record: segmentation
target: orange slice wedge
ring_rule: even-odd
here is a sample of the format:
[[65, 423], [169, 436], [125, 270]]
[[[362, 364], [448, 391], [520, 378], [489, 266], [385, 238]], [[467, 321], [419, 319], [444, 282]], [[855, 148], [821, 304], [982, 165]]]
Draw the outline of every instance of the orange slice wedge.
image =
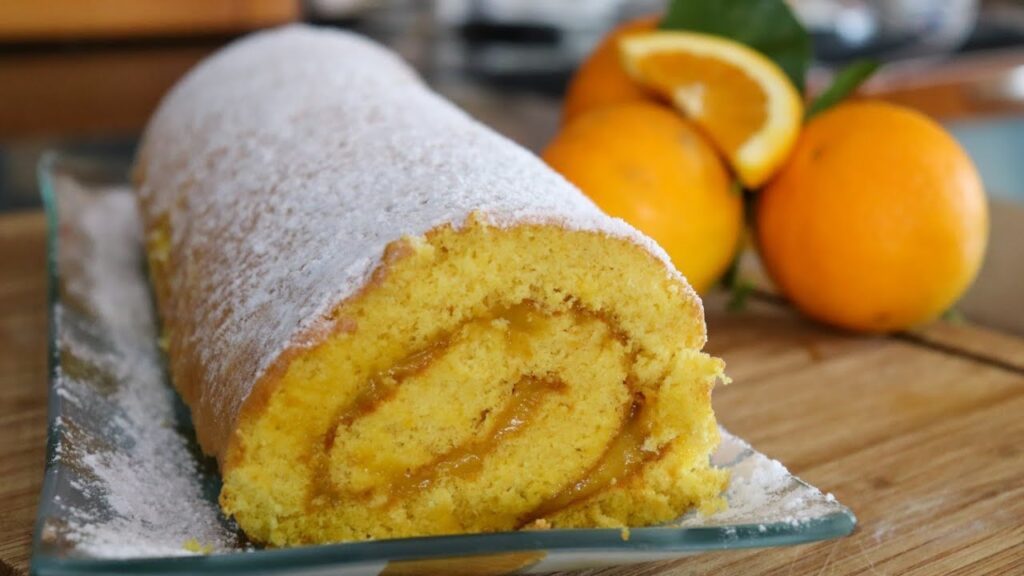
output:
[[727, 158], [743, 184], [749, 188], [756, 188], [765, 183], [784, 162], [796, 140], [802, 120], [803, 108], [800, 96], [781, 68], [760, 53], [740, 43], [712, 35], [675, 31], [659, 31], [625, 36], [618, 43], [624, 67], [635, 80], [672, 101], [679, 109], [701, 127]]

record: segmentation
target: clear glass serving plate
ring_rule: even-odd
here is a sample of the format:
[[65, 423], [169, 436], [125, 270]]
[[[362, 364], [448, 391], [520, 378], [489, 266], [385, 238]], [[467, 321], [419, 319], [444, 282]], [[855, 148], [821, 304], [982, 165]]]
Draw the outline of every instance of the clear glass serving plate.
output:
[[723, 430], [723, 442], [712, 461], [732, 471], [728, 510], [708, 517], [691, 512], [666, 525], [625, 529], [556, 529], [371, 541], [269, 550], [249, 543], [230, 519], [221, 516], [216, 500], [220, 484], [214, 463], [200, 453], [194, 441], [187, 409], [168, 385], [156, 336], [155, 319], [140, 247], [141, 234], [127, 180], [127, 160], [49, 155], [40, 163], [39, 176], [49, 221], [50, 329], [49, 433], [45, 479], [34, 540], [32, 571], [37, 574], [157, 573], [316, 574], [534, 573], [668, 559], [706, 551], [792, 545], [843, 536], [855, 529], [856, 517], [832, 497], [790, 475], [784, 467]]

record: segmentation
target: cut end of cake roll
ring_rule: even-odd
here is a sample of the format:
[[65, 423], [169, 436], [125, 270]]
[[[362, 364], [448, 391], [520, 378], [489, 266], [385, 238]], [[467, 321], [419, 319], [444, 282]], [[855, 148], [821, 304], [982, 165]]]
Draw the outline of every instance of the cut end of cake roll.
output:
[[670, 521], [694, 506], [709, 511], [719, 506], [726, 474], [708, 464], [719, 437], [709, 397], [724, 363], [703, 353], [705, 327], [700, 301], [660, 248], [626, 223], [609, 217], [535, 156], [480, 124], [429, 90], [394, 53], [344, 31], [290, 26], [242, 38], [197, 66], [167, 95], [147, 127], [136, 162], [135, 177], [171, 380], [190, 409], [199, 443], [221, 466], [223, 508], [255, 542], [283, 545], [550, 527], [636, 526]]
[[223, 480], [221, 503], [252, 539], [278, 545], [521, 529], [530, 526], [571, 527], [644, 525], [669, 521], [695, 505], [709, 511], [719, 506], [726, 473], [710, 466], [709, 457], [719, 440], [709, 395], [725, 363], [700, 351], [706, 339], [699, 298], [661, 259], [629, 239], [547, 223], [494, 224], [478, 212], [460, 226], [442, 225], [421, 236], [406, 236], [389, 244], [369, 283], [334, 308], [323, 324], [305, 337], [310, 344], [284, 353], [257, 383], [241, 411], [221, 461]]

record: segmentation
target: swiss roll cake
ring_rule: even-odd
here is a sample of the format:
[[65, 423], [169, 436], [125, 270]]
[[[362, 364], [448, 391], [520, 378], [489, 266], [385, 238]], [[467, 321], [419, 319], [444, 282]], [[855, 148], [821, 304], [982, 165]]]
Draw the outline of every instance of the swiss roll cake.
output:
[[701, 351], [706, 339], [702, 303], [659, 246], [622, 221], [608, 216], [532, 154], [474, 120], [428, 88], [400, 58], [385, 48], [351, 33], [293, 26], [247, 36], [206, 59], [169, 91], [146, 129], [134, 171], [144, 224], [145, 244], [171, 380], [190, 410], [201, 449], [216, 458], [222, 478], [221, 506], [255, 542], [281, 545], [538, 528], [639, 526], [670, 521], [692, 508], [716, 510], [727, 475], [708, 463], [719, 439], [710, 397], [725, 364]]

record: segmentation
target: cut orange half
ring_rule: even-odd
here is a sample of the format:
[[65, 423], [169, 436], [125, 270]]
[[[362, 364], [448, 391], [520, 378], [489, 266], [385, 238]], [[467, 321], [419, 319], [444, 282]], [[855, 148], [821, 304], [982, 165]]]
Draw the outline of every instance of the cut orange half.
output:
[[765, 183], [784, 162], [796, 140], [802, 120], [803, 108], [800, 96], [781, 68], [762, 54], [740, 43], [712, 35], [675, 31], [659, 31], [625, 36], [618, 43], [624, 67], [634, 79], [669, 99], [685, 114], [701, 127], [724, 154], [745, 187], [755, 188]]

